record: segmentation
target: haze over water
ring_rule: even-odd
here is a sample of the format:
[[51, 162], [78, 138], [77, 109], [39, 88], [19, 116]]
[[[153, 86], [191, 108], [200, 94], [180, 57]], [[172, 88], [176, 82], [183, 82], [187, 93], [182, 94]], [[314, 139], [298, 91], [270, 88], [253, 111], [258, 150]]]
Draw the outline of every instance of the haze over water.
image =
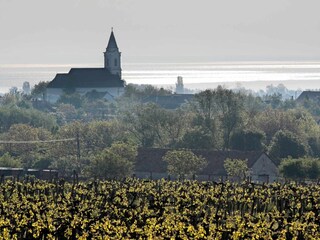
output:
[[[315, 89], [320, 88], [320, 62], [205, 62], [191, 63], [122, 63], [123, 74], [123, 78], [127, 83], [144, 84], [148, 84], [173, 88], [178, 76], [182, 76], [186, 88], [197, 89], [213, 88], [217, 83], [225, 85], [227, 87], [242, 86], [256, 90], [261, 89], [265, 89], [266, 85], [272, 84], [276, 85], [282, 83], [290, 89]], [[0, 92], [3, 93], [9, 91], [10, 87], [15, 86], [21, 89], [23, 82], [28, 81], [32, 86], [41, 81], [51, 81], [57, 73], [67, 73], [73, 67], [101, 67], [101, 64], [68, 64], [64, 65], [32, 64], [23, 65], [21, 64], [2, 64], [0, 67]]]

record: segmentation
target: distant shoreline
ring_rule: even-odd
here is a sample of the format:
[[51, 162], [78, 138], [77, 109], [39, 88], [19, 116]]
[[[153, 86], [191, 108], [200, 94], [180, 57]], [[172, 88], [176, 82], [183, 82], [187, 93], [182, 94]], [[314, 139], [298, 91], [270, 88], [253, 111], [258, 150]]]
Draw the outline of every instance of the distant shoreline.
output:
[[[239, 88], [244, 88], [248, 90], [258, 91], [261, 90], [266, 90], [266, 87], [270, 85], [276, 86], [280, 84], [283, 84], [287, 89], [292, 90], [301, 90], [299, 91], [308, 90], [320, 90], [320, 80], [307, 80], [303, 81], [299, 80], [295, 80], [279, 81], [274, 80], [270, 81], [246, 81], [234, 82], [236, 81], [230, 82], [222, 82], [200, 83], [188, 83], [184, 84], [184, 87], [188, 89], [194, 90], [198, 90], [213, 89], [220, 85], [226, 88], [232, 89]], [[173, 88], [176, 86], [173, 84], [156, 84], [156, 86], [166, 88]], [[311, 88], [300, 87], [303, 85], [312, 85], [315, 87]]]
[[[123, 64], [123, 78], [128, 83], [139, 84], [143, 85], [147, 84], [171, 89], [175, 89], [175, 85], [178, 76], [183, 76], [184, 87], [193, 90], [203, 90], [209, 88], [216, 88], [219, 84], [228, 88], [240, 88], [251, 89], [255, 91], [265, 90], [268, 85], [276, 86], [283, 83], [287, 89], [296, 90], [320, 89], [320, 61], [247, 61], [225, 62], [189, 62], [171, 63], [173, 62], [161, 63], [152, 62], [146, 63], [139, 62], [128, 62]], [[32, 87], [41, 81], [51, 81], [57, 73], [67, 73], [71, 67], [99, 67], [99, 64], [89, 64], [0, 64], [0, 93], [8, 92], [10, 88], [14, 86], [21, 90], [24, 81], [28, 81]]]

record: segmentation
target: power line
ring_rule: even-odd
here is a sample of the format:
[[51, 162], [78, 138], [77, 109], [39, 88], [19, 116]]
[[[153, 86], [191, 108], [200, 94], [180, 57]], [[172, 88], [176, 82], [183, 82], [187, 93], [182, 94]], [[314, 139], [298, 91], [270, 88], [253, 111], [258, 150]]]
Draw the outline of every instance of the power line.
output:
[[47, 140], [40, 140], [24, 141], [1, 141], [0, 139], [0, 144], [27, 144], [44, 143], [48, 143], [61, 142], [74, 141], [77, 139], [73, 138], [66, 138], [68, 139], [63, 139]]

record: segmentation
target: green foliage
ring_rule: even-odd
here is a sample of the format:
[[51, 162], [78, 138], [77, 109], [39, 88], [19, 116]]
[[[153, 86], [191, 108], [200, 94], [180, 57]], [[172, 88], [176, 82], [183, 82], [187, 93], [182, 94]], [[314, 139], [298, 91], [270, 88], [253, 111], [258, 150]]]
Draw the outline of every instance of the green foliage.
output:
[[236, 132], [231, 136], [230, 143], [230, 148], [233, 149], [243, 151], [258, 151], [263, 149], [263, 147], [262, 142], [264, 138], [264, 134], [260, 131], [256, 131], [248, 130], [246, 131], [242, 130], [237, 132]]
[[142, 85], [128, 84], [125, 89], [125, 92], [123, 97], [126, 98], [141, 99], [145, 97], [154, 96], [158, 96], [171, 95], [173, 91], [162, 88], [158, 88], [152, 85]]
[[50, 82], [48, 81], [44, 82], [46, 81], [41, 81], [33, 87], [31, 93], [32, 97], [39, 97], [43, 99], [45, 99], [46, 89], [48, 85]]
[[137, 147], [126, 143], [116, 142], [111, 145], [111, 147], [105, 149], [99, 154], [94, 157], [91, 164], [89, 171], [90, 176], [94, 177], [105, 178], [119, 178], [126, 177], [130, 176], [133, 172], [134, 164], [135, 159], [137, 155]]
[[[24, 167], [28, 168], [33, 167], [33, 165], [37, 160], [38, 156], [41, 152], [42, 157], [46, 156], [49, 144], [44, 143], [10, 143], [2, 145], [5, 152], [9, 152], [13, 156], [19, 157]], [[16, 124], [11, 126], [9, 130], [3, 137], [6, 141], [29, 141], [50, 140], [51, 138], [51, 133], [45, 129], [41, 128], [34, 128], [28, 125], [24, 124]]]
[[291, 132], [297, 136], [303, 143], [303, 144], [307, 146], [307, 142], [309, 137], [313, 137], [319, 135], [319, 127], [313, 118], [309, 113], [304, 110], [300, 109], [288, 110], [286, 111], [278, 109], [268, 109], [258, 114], [256, 117], [255, 117], [251, 127], [255, 128], [265, 133], [266, 137], [266, 142], [268, 146], [272, 139], [279, 130]]
[[307, 98], [301, 103], [298, 104], [302, 106], [306, 109], [313, 115], [319, 117], [320, 115], [320, 99], [318, 98], [313, 98], [311, 99]]
[[320, 157], [320, 137], [310, 137], [308, 140], [308, 144], [310, 148], [310, 155], [314, 157]]
[[78, 93], [72, 93], [64, 92], [60, 97], [57, 102], [57, 104], [63, 103], [66, 104], [70, 104], [74, 106], [76, 108], [80, 108], [83, 104], [84, 100], [82, 96]]
[[138, 141], [141, 146], [146, 147], [167, 147], [171, 146], [174, 147], [178, 142], [182, 136], [186, 129], [186, 124], [189, 120], [187, 114], [181, 110], [172, 111], [164, 109], [153, 103], [149, 103], [147, 104], [140, 104], [136, 106], [129, 110], [125, 111], [123, 118], [123, 120], [127, 127], [127, 131], [131, 133], [134, 138]]
[[74, 121], [78, 118], [78, 114], [77, 109], [73, 106], [75, 105], [69, 104], [61, 103], [57, 106], [56, 113], [58, 117], [59, 115], [59, 121], [60, 125], [64, 125], [66, 123]]
[[221, 133], [223, 144], [222, 149], [228, 149], [230, 142], [230, 137], [232, 133], [237, 127], [241, 126], [243, 122], [241, 112], [244, 106], [244, 99], [242, 93], [236, 93], [231, 90], [225, 89], [220, 86], [214, 90], [206, 90], [195, 95], [195, 110], [199, 117], [203, 119], [203, 123], [202, 126], [208, 129], [211, 133], [213, 138], [220, 136], [214, 132], [218, 129], [217, 125], [221, 129]]
[[72, 176], [73, 171], [75, 170], [78, 174], [82, 174], [83, 170], [84, 169], [78, 169], [81, 167], [79, 166], [84, 167], [79, 163], [79, 159], [77, 159], [75, 155], [73, 156], [61, 156], [57, 157], [51, 162], [50, 167], [50, 168], [57, 169], [59, 172], [59, 176], [62, 177], [68, 177]]
[[106, 120], [115, 118], [116, 114], [116, 109], [117, 111], [115, 104], [111, 102], [109, 102], [103, 99], [98, 99], [100, 100], [92, 101], [85, 101], [84, 106], [83, 104], [82, 111], [84, 112], [83, 116], [80, 117], [83, 119], [86, 121]]
[[8, 167], [13, 168], [22, 167], [22, 166], [21, 162], [19, 158], [16, 158], [12, 156], [7, 152], [1, 156], [0, 159], [0, 167]]
[[275, 135], [270, 145], [269, 150], [269, 154], [273, 157], [277, 159], [279, 164], [281, 158], [286, 158], [290, 156], [293, 158], [298, 158], [304, 156], [307, 152], [307, 150], [303, 143], [292, 133], [288, 131], [283, 131], [279, 130]]
[[195, 128], [188, 130], [184, 135], [178, 145], [180, 148], [193, 149], [212, 149], [214, 145], [213, 139], [212, 138], [210, 134], [209, 134], [199, 127], [195, 127]]
[[[114, 120], [115, 121], [93, 121], [89, 123], [77, 122], [71, 122], [61, 127], [55, 135], [55, 139], [68, 139], [73, 138], [76, 140], [64, 142], [57, 142], [50, 150], [50, 159], [54, 159], [51, 167], [57, 168], [67, 174], [67, 169], [75, 170], [80, 174], [82, 174], [85, 167], [89, 164], [89, 160], [100, 153], [102, 150], [111, 146], [113, 142], [125, 139], [125, 133], [122, 127], [123, 127], [118, 121]], [[68, 165], [68, 161], [71, 163]], [[78, 147], [78, 142], [79, 144], [79, 150]]]
[[282, 100], [281, 102], [282, 98], [282, 95], [279, 93], [274, 93], [270, 95], [266, 95], [265, 98], [265, 102], [266, 102], [271, 105], [271, 106], [273, 109], [278, 108], [281, 106]]
[[227, 158], [224, 162], [224, 167], [228, 175], [229, 176], [238, 180], [245, 180], [246, 176], [247, 178], [249, 168], [248, 167], [248, 161], [246, 158], [245, 160], [239, 159], [231, 159]]
[[320, 178], [320, 160], [318, 159], [305, 157], [303, 158], [299, 158], [295, 159], [291, 158], [287, 158], [282, 160], [279, 166], [279, 170], [282, 175], [286, 178], [296, 180], [308, 179], [315, 180]]
[[198, 173], [201, 170], [207, 165], [207, 160], [204, 158], [200, 156], [196, 156], [192, 151], [188, 150], [171, 150], [173, 151], [168, 151], [163, 158], [163, 159], [168, 165], [167, 170], [169, 174], [171, 174], [176, 175], [182, 178], [186, 176]]
[[11, 126], [15, 124], [27, 124], [33, 127], [42, 127], [51, 131], [53, 129], [57, 127], [57, 124], [55, 118], [51, 115], [45, 113], [34, 109], [24, 109], [16, 107], [0, 107], [0, 132], [2, 133], [8, 131]]

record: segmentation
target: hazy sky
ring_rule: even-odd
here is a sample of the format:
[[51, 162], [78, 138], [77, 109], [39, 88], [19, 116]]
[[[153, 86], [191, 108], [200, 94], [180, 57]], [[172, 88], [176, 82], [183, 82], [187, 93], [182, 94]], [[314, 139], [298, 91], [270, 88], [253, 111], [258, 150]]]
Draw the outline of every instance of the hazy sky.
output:
[[103, 63], [103, 55], [110, 33], [113, 26], [119, 48], [122, 52], [122, 58], [124, 62], [148, 61], [186, 61], [190, 62], [205, 61], [288, 60], [320, 60], [320, 0], [314, 0], [170, 0], [29, 0], [0, 0], [0, 64], [30, 64]]

